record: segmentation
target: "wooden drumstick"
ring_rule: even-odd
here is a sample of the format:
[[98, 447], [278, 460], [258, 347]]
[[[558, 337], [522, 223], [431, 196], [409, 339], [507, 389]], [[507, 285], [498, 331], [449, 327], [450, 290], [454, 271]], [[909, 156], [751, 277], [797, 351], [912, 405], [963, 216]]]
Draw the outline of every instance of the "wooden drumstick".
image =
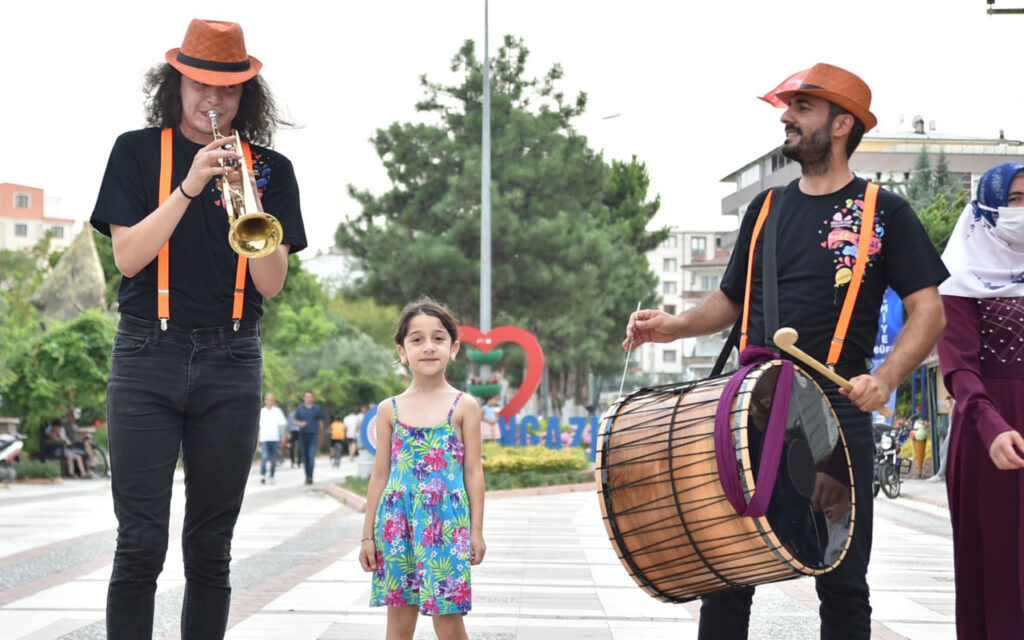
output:
[[[798, 333], [795, 329], [788, 327], [782, 327], [775, 332], [773, 340], [776, 346], [795, 357], [844, 389], [848, 391], [852, 389], [852, 384], [844, 378], [825, 365], [821, 363], [799, 348], [794, 345], [798, 338]], [[892, 412], [889, 407], [884, 405], [876, 410], [886, 418], [892, 418]]]

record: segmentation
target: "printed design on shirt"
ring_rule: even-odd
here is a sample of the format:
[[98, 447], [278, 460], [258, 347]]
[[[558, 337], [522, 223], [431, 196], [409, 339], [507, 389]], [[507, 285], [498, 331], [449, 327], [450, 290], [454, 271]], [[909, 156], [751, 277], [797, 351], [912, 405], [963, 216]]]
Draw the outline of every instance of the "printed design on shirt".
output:
[[254, 148], [253, 153], [253, 166], [252, 170], [256, 182], [258, 197], [262, 200], [265, 192], [268, 185], [271, 172], [271, 168], [262, 153], [257, 153]]
[[[844, 203], [834, 206], [835, 212], [831, 218], [824, 221], [818, 233], [824, 238], [820, 246], [832, 252], [835, 271], [834, 281], [836, 289], [845, 286], [850, 282], [857, 259], [864, 202], [863, 194], [854, 199], [846, 199]], [[874, 220], [874, 236], [871, 240], [868, 251], [868, 269], [875, 264], [881, 252], [885, 230], [884, 211], [876, 209]]]
[[[271, 170], [264, 153], [260, 153], [253, 149], [252, 152], [253, 166], [251, 170], [256, 182], [257, 192], [257, 197], [262, 201], [269, 182]], [[221, 193], [219, 186], [219, 181], [213, 181], [211, 187], [220, 197]], [[215, 206], [222, 206], [222, 201], [219, 197], [215, 202]]]

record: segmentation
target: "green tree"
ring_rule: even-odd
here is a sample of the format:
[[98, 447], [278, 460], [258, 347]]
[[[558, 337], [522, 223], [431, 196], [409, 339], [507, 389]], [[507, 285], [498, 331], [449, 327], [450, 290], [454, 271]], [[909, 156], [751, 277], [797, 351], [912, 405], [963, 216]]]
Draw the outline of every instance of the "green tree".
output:
[[108, 307], [116, 302], [120, 284], [122, 279], [122, 275], [116, 265], [114, 258], [111, 238], [93, 229], [93, 238], [100, 261], [106, 284], [104, 299]]
[[[261, 324], [261, 333], [265, 346], [287, 350], [294, 347], [296, 342], [317, 343], [335, 334], [318, 321], [325, 318], [329, 297], [315, 277], [303, 268], [297, 254], [290, 254], [288, 261], [288, 273], [284, 287], [274, 298], [264, 300], [264, 314]], [[317, 335], [307, 338], [295, 335], [295, 330], [304, 331], [301, 326], [294, 325], [296, 316], [303, 318], [317, 318], [318, 322], [313, 330]], [[316, 312], [305, 310], [308, 308], [316, 308]]]
[[[495, 325], [510, 324], [524, 327], [536, 334], [545, 351], [552, 397], [557, 406], [565, 397], [587, 400], [586, 374], [595, 369], [613, 369], [622, 362], [615, 337], [638, 299], [649, 300], [655, 281], [642, 254], [661, 239], [645, 230], [660, 202], [647, 200], [647, 174], [642, 162], [606, 164], [571, 124], [585, 110], [586, 94], [568, 98], [557, 86], [564, 73], [556, 64], [541, 78], [526, 77], [528, 51], [522, 41], [507, 35], [492, 62], [492, 301]], [[416, 106], [427, 122], [392, 124], [371, 139], [393, 185], [379, 197], [350, 185], [349, 194], [361, 204], [361, 213], [338, 227], [336, 244], [357, 258], [366, 277], [359, 292], [385, 305], [400, 305], [425, 293], [450, 304], [465, 325], [478, 323], [480, 219], [479, 196], [482, 114], [482, 67], [472, 41], [466, 41], [450, 64], [457, 81], [449, 85], [420, 79], [426, 95]]]
[[33, 450], [38, 450], [39, 427], [48, 420], [60, 417], [77, 407], [92, 410], [101, 410], [104, 404], [109, 370], [109, 356], [113, 343], [115, 325], [113, 320], [97, 311], [88, 311], [69, 323], [54, 325], [31, 342], [18, 348], [9, 365], [15, 379], [9, 384], [5, 398], [5, 410], [21, 418], [32, 440]]
[[929, 153], [927, 147], [923, 145], [917, 158], [909, 179], [904, 188], [904, 195], [915, 211], [928, 205], [934, 196], [933, 179]]
[[352, 327], [368, 335], [380, 345], [393, 350], [394, 346], [394, 334], [399, 320], [399, 308], [395, 305], [380, 305], [371, 297], [361, 297], [345, 291], [339, 291], [331, 300], [328, 308], [329, 312], [335, 314]]
[[[22, 251], [0, 250], [0, 394], [6, 394], [5, 388], [14, 380], [14, 373], [10, 366], [11, 360], [18, 347], [33, 339], [41, 332], [39, 312], [28, 300], [42, 282], [45, 271], [41, 266], [39, 251]], [[0, 409], [0, 414], [9, 413], [9, 409], [5, 406]]]
[[940, 148], [933, 177], [932, 190], [936, 196], [941, 195], [948, 204], [952, 205], [966, 190], [962, 181], [951, 173], [948, 166], [948, 159], [943, 149]]
[[953, 196], [951, 201], [947, 200], [947, 196], [942, 193], [936, 193], [931, 203], [916, 211], [932, 242], [940, 254], [944, 251], [949, 238], [958, 220], [960, 215], [967, 203], [968, 196], [966, 190], [960, 189], [959, 193]]

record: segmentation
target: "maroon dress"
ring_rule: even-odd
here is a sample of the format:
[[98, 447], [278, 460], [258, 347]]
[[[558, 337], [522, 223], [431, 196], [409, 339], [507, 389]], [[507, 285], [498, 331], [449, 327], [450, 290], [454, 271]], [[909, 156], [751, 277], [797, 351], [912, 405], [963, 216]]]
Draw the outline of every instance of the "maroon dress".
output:
[[1002, 471], [996, 468], [988, 453], [993, 440], [1001, 433], [1015, 428], [1024, 435], [1024, 298], [1001, 298], [979, 299], [943, 295], [947, 326], [937, 348], [946, 386], [956, 400], [948, 448], [947, 487], [954, 538], [957, 630], [959, 638], [998, 640], [1024, 638], [1024, 505], [1024, 470]]

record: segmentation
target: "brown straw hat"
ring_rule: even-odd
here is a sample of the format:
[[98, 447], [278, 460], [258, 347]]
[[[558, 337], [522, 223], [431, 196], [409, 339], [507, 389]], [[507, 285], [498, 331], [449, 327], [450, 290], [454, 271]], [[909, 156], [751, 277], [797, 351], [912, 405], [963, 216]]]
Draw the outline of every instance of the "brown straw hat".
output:
[[872, 129], [877, 123], [877, 118], [870, 112], [871, 92], [866, 83], [856, 75], [839, 67], [823, 63], [818, 63], [808, 70], [800, 81], [800, 86], [775, 93], [775, 98], [788, 105], [794, 94], [801, 93], [816, 96], [843, 107], [863, 123], [866, 131]]
[[190, 24], [181, 47], [169, 50], [165, 55], [167, 62], [187, 77], [205, 84], [223, 86], [243, 83], [257, 75], [263, 64], [257, 59], [247, 54], [242, 30], [239, 24], [231, 22], [193, 19]]

